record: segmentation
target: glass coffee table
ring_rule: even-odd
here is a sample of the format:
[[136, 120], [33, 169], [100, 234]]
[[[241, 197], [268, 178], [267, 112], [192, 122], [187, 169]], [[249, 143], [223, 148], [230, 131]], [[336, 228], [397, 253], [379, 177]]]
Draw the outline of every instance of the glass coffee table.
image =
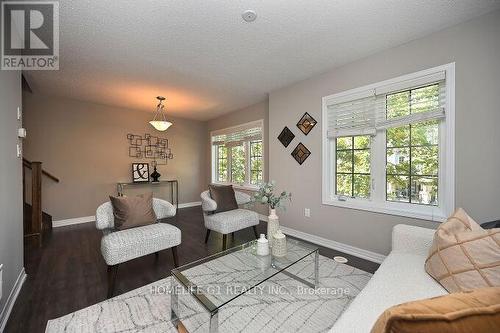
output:
[[[312, 288], [316, 288], [318, 284], [319, 256], [319, 248], [303, 241], [292, 239], [287, 239], [287, 255], [283, 257], [265, 256], [256, 255], [256, 241], [252, 241], [234, 248], [215, 254], [172, 270], [171, 319], [176, 328], [183, 319], [182, 308], [193, 308], [180, 306], [180, 298], [187, 297], [194, 300], [207, 315], [208, 326], [207, 330], [211, 333], [218, 333], [218, 314], [221, 307], [233, 301], [240, 296], [250, 291], [279, 273], [283, 273]], [[288, 271], [290, 267], [312, 256], [314, 267], [314, 277], [309, 279], [301, 277]]]

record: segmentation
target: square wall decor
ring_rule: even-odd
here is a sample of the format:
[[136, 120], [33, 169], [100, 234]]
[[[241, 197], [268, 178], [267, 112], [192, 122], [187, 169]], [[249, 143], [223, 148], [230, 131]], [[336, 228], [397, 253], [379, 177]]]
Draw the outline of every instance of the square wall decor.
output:
[[294, 138], [295, 136], [288, 127], [285, 126], [283, 130], [281, 132], [278, 137], [279, 140], [286, 148]]
[[299, 143], [296, 148], [295, 148], [291, 154], [294, 158], [300, 165], [310, 156], [311, 152], [301, 143]]
[[310, 115], [306, 112], [302, 117], [297, 124], [297, 126], [306, 136], [312, 130], [317, 123], [317, 121]]

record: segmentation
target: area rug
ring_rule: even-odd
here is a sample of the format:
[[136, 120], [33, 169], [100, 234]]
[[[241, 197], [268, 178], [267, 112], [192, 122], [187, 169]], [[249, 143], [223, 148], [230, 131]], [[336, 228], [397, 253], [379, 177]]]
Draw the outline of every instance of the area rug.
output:
[[[320, 284], [318, 288], [312, 289], [285, 274], [280, 273], [259, 286], [258, 290], [250, 291], [222, 307], [219, 313], [219, 333], [251, 332], [327, 332], [353, 299], [373, 275], [345, 264], [340, 264], [327, 257], [320, 256], [319, 280]], [[170, 297], [171, 277], [159, 281], [48, 322], [46, 329], [46, 333], [75, 332], [81, 333], [90, 332], [145, 332], [156, 333], [177, 331], [170, 321]], [[183, 308], [183, 323], [190, 333], [208, 332], [208, 315], [189, 297], [179, 298], [179, 307]], [[307, 279], [314, 277], [314, 267], [312, 258], [303, 261], [289, 268], [290, 272]], [[187, 299], [195, 303], [190, 304]]]

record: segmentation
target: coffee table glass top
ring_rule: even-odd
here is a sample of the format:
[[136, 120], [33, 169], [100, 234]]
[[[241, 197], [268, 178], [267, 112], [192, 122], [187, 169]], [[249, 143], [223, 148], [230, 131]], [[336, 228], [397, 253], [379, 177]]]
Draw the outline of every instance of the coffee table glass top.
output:
[[252, 241], [234, 248], [218, 253], [172, 270], [174, 277], [195, 297], [201, 302], [208, 311], [215, 311], [232, 300], [247, 292], [296, 263], [318, 251], [318, 247], [302, 241], [293, 239], [287, 239], [287, 255], [283, 257], [265, 256], [260, 256], [256, 254], [257, 241]]

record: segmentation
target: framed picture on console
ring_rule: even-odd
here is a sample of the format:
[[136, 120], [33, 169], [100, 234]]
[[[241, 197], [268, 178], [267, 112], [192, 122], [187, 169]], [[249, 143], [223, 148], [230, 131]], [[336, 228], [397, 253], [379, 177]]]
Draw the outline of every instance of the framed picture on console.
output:
[[132, 163], [132, 181], [135, 183], [149, 182], [149, 164], [147, 163]]

